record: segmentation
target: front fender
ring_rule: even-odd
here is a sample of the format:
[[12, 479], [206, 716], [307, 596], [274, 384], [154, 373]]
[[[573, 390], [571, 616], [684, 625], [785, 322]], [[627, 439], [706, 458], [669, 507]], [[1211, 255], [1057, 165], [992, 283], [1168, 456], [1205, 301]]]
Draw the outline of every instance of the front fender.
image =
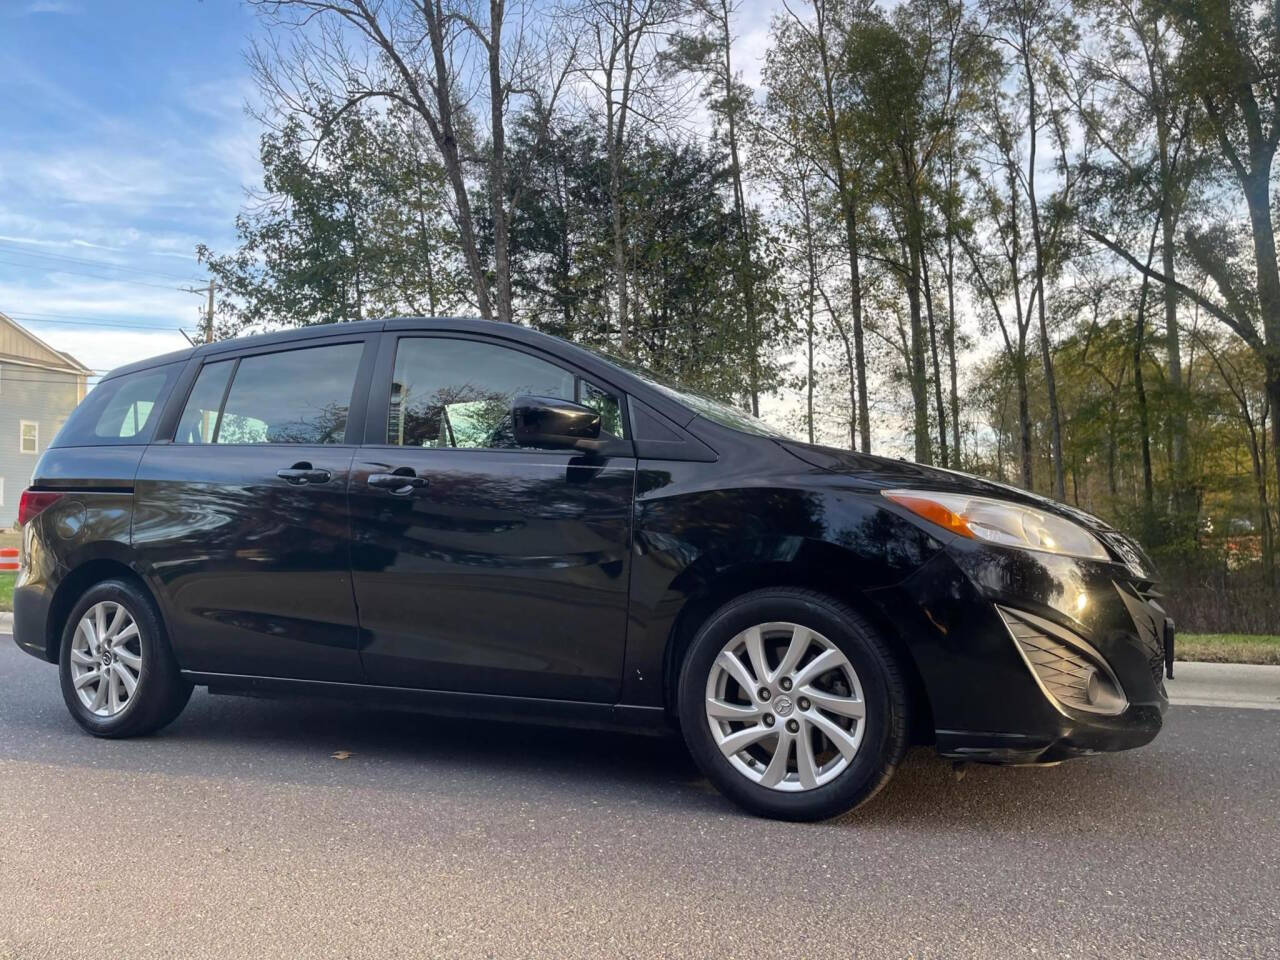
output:
[[627, 650], [622, 689], [625, 704], [663, 705], [670, 657], [679, 655], [672, 642], [689, 624], [682, 618], [704, 616], [733, 597], [764, 586], [801, 585], [830, 592], [852, 602], [862, 594], [901, 581], [928, 562], [943, 546], [919, 526], [888, 509], [879, 495], [839, 488], [837, 478], [815, 474], [770, 478], [769, 485], [728, 488], [702, 483], [705, 464], [641, 462], [638, 474]]

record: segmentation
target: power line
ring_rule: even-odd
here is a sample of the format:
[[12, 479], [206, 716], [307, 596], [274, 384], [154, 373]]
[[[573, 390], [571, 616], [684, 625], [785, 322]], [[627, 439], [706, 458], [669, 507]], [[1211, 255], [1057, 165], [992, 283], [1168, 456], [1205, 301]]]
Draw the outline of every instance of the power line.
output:
[[0, 250], [26, 257], [63, 261], [87, 266], [98, 267], [144, 275], [163, 277], [188, 282], [200, 282], [187, 276], [118, 264], [107, 261], [34, 251], [17, 245], [0, 242]]
[[131, 278], [115, 277], [57, 266], [45, 267], [35, 264], [0, 259], [0, 263], [33, 270], [42, 270], [49, 273], [61, 273], [89, 277], [110, 282], [127, 283], [166, 290], [175, 290], [181, 292], [188, 292], [185, 288], [163, 284], [159, 284]]
[[160, 326], [138, 323], [105, 321], [84, 319], [71, 319], [40, 317], [32, 315], [6, 312], [6, 316], [27, 324], [48, 324], [82, 326], [109, 329], [113, 328], [145, 330], [163, 332], [181, 332], [183, 328], [170, 326]]
[[102, 323], [133, 323], [132, 319], [116, 321], [100, 314], [55, 314], [34, 310], [21, 310], [14, 314], [0, 309], [0, 314], [7, 316], [21, 316], [36, 317], [36, 319], [45, 319], [46, 316], [56, 320], [85, 320], [102, 321]]

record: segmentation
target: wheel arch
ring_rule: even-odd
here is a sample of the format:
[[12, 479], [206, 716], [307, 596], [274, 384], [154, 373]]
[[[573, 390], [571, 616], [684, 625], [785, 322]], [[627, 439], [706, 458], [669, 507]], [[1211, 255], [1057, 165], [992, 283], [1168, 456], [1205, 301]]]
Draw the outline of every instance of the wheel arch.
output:
[[118, 579], [127, 581], [137, 586], [155, 603], [155, 596], [146, 581], [127, 561], [120, 551], [112, 550], [92, 557], [76, 565], [58, 584], [53, 593], [46, 622], [45, 657], [52, 663], [58, 662], [62, 638], [67, 619], [76, 603], [91, 587], [107, 580]]
[[813, 590], [850, 607], [869, 622], [887, 640], [907, 683], [911, 740], [916, 743], [932, 743], [934, 735], [932, 709], [927, 689], [905, 639], [898, 628], [879, 606], [867, 598], [861, 590], [853, 586], [843, 565], [829, 562], [832, 558], [808, 556], [786, 562], [776, 561], [748, 562], [725, 567], [699, 579], [699, 589], [689, 595], [676, 616], [670, 630], [664, 655], [663, 682], [664, 701], [669, 721], [678, 725], [676, 693], [680, 671], [690, 644], [700, 628], [719, 609], [738, 597], [761, 589], [790, 587]]

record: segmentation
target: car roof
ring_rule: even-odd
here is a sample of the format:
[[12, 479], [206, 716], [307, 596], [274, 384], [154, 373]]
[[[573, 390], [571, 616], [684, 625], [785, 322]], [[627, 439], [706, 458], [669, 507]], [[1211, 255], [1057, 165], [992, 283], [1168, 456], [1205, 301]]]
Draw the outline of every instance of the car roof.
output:
[[212, 356], [245, 349], [284, 345], [340, 335], [355, 335], [393, 331], [435, 331], [480, 334], [544, 349], [621, 388], [638, 397], [684, 427], [696, 416], [696, 412], [677, 402], [674, 398], [624, 369], [594, 353], [559, 337], [512, 323], [464, 317], [398, 317], [384, 319], [318, 324], [218, 341], [158, 356], [113, 369], [102, 379], [107, 380], [124, 374], [188, 360], [193, 356]]

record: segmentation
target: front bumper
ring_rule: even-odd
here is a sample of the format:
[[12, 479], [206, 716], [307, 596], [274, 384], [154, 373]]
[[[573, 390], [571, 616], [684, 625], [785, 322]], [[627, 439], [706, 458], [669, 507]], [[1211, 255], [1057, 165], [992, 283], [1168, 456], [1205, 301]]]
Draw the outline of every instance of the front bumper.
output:
[[[904, 583], [872, 594], [911, 652], [930, 702], [937, 751], [949, 758], [1005, 763], [1048, 763], [1074, 757], [1143, 746], [1158, 734], [1168, 702], [1163, 683], [1166, 643], [1171, 624], [1148, 580], [1136, 576], [1125, 565], [1005, 549], [958, 538]], [[1125, 706], [1112, 716], [1081, 710], [1050, 694], [1018, 647], [998, 608], [1026, 613], [1062, 638], [1076, 638], [1103, 662], [1124, 693]]]

